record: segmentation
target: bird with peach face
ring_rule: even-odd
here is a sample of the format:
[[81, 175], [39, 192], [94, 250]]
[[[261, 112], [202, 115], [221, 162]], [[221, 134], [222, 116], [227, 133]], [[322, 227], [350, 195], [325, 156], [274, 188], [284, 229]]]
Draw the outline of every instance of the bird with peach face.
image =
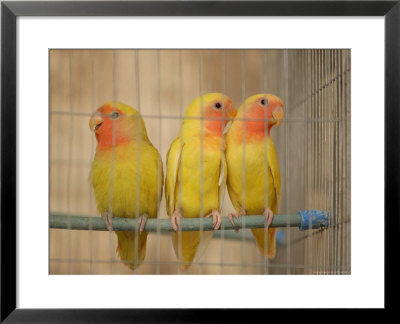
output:
[[[267, 227], [271, 224], [274, 214], [278, 213], [281, 194], [281, 183], [278, 159], [274, 143], [270, 135], [270, 130], [274, 125], [279, 126], [284, 117], [284, 105], [280, 98], [272, 94], [257, 94], [247, 98], [238, 109], [238, 113], [226, 135], [226, 155], [228, 171], [227, 182], [228, 192], [236, 213], [228, 215], [233, 224], [233, 218], [247, 214], [252, 215], [264, 214], [266, 219]], [[262, 229], [251, 229], [261, 254], [273, 259], [276, 253], [275, 228], [269, 228], [267, 233]], [[264, 252], [266, 246], [268, 254]]]
[[112, 231], [112, 217], [138, 218], [138, 231], [116, 231], [118, 242], [117, 253], [124, 264], [134, 270], [143, 262], [146, 252], [147, 233], [144, 229], [147, 218], [156, 218], [161, 198], [163, 182], [163, 170], [161, 158], [159, 153], [149, 140], [143, 119], [136, 110], [122, 103], [116, 102], [106, 102], [90, 117], [89, 126], [96, 136], [97, 146], [90, 175], [90, 181], [93, 188], [99, 213], [101, 214], [108, 229]]
[[226, 177], [227, 171], [224, 148], [224, 131], [228, 123], [236, 114], [236, 110], [227, 96], [221, 93], [210, 93], [201, 96], [192, 101], [186, 110], [179, 136], [173, 141], [167, 155], [167, 165], [165, 190], [167, 209], [172, 225], [175, 230], [171, 235], [175, 252], [184, 270], [190, 267], [194, 259], [200, 257], [213, 235], [213, 231], [192, 231], [178, 232], [181, 218], [212, 217], [215, 231], [220, 227], [222, 219], [220, 212], [223, 194], [226, 184]]

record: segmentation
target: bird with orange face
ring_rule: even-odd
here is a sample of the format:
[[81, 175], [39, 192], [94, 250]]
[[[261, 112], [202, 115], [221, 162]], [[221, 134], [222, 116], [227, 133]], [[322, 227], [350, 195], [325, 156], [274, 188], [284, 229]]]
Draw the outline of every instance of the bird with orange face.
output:
[[200, 257], [213, 235], [213, 231], [193, 231], [177, 232], [180, 225], [180, 218], [212, 217], [215, 231], [220, 227], [222, 219], [220, 212], [223, 194], [226, 184], [226, 175], [227, 170], [224, 151], [224, 129], [230, 119], [236, 115], [236, 110], [227, 96], [221, 93], [210, 93], [201, 96], [191, 102], [185, 113], [180, 134], [172, 143], [167, 154], [167, 165], [165, 190], [167, 209], [172, 225], [175, 230], [171, 235], [175, 252], [182, 265], [183, 270], [189, 268], [195, 257]]
[[[228, 169], [227, 184], [230, 199], [237, 213], [228, 216], [233, 224], [232, 218], [248, 214], [253, 215], [265, 214], [267, 228], [272, 222], [274, 214], [278, 213], [281, 194], [281, 183], [278, 159], [274, 143], [270, 135], [271, 128], [275, 125], [279, 126], [284, 116], [283, 102], [277, 96], [270, 94], [257, 94], [246, 99], [239, 108], [237, 115], [226, 135], [226, 156]], [[276, 251], [275, 228], [269, 228], [267, 233], [262, 229], [251, 229], [258, 248], [264, 257], [267, 246], [267, 254], [270, 259], [275, 257]]]
[[137, 218], [139, 230], [135, 231], [116, 231], [118, 242], [117, 253], [124, 264], [134, 270], [142, 263], [145, 257], [147, 237], [148, 233], [144, 229], [147, 218], [156, 218], [161, 198], [163, 182], [163, 170], [161, 158], [158, 151], [149, 140], [143, 119], [136, 110], [122, 103], [116, 102], [107, 102], [98, 109], [91, 117], [89, 123], [90, 128], [95, 134], [97, 141], [96, 153], [92, 165], [90, 180], [96, 198], [97, 208], [101, 214], [108, 230], [112, 230], [112, 217]]

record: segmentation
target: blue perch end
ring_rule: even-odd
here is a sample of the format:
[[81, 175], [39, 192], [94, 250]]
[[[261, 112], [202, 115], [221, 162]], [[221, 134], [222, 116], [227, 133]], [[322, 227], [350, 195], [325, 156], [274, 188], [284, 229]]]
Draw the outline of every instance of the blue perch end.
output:
[[311, 228], [313, 229], [317, 229], [322, 227], [324, 228], [328, 228], [330, 224], [330, 213], [325, 211], [317, 210], [300, 210], [299, 213], [301, 217], [301, 221], [300, 230], [306, 230]]
[[277, 246], [283, 246], [285, 245], [286, 237], [285, 239], [285, 234], [282, 230], [278, 229], [277, 228], [276, 235], [276, 242]]

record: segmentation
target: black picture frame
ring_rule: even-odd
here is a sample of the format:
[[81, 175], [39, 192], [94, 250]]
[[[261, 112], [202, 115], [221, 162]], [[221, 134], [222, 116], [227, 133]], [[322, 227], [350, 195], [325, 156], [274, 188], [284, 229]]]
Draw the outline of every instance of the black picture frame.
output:
[[[384, 16], [385, 22], [385, 176], [385, 309], [391, 309], [395, 300], [390, 297], [398, 282], [395, 265], [390, 266], [398, 252], [395, 238], [399, 237], [400, 194], [399, 189], [400, 174], [399, 169], [400, 143], [399, 139], [400, 115], [400, 0], [393, 1], [125, 1], [121, 2], [101, 1], [2, 1], [1, 6], [1, 322], [12, 323], [45, 323], [75, 323], [98, 322], [104, 323], [147, 322], [226, 322], [242, 317], [237, 314], [245, 310], [216, 309], [212, 313], [199, 310], [145, 309], [22, 309], [16, 308], [17, 293], [16, 288], [16, 209], [16, 168], [17, 118], [16, 97], [16, 43], [17, 39], [16, 20], [18, 16]], [[266, 310], [253, 310], [251, 316], [264, 316]]]

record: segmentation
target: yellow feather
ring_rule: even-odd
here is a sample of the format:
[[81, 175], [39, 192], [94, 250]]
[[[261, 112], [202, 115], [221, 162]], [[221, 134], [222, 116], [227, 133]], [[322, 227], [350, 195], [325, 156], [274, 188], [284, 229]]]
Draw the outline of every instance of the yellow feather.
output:
[[[167, 155], [166, 191], [167, 209], [169, 217], [178, 208], [183, 218], [190, 218], [203, 217], [209, 214], [214, 210], [219, 211], [222, 201], [221, 193], [226, 185], [226, 177], [225, 172], [226, 166], [223, 149], [222, 133], [216, 134], [208, 132], [206, 126], [201, 131], [201, 123], [199, 119], [193, 118], [185, 118], [180, 135], [173, 141]], [[206, 248], [213, 235], [213, 231], [184, 232], [172, 233], [172, 240], [176, 255], [183, 264], [182, 268], [187, 269], [195, 258], [199, 258]], [[195, 99], [186, 111], [185, 117], [201, 117], [201, 109], [209, 106], [210, 102], [218, 99], [223, 100], [228, 97], [221, 94], [208, 94], [200, 98]]]
[[[180, 146], [180, 138], [177, 138], [172, 144], [167, 156], [166, 194], [168, 215], [172, 215], [173, 211], [179, 208], [183, 217], [188, 218], [202, 217], [211, 213], [212, 210], [220, 210], [219, 185], [220, 169], [223, 152], [221, 147], [203, 148], [203, 159], [200, 158], [200, 148], [201, 144], [199, 139], [195, 139]], [[201, 233], [197, 231], [191, 232], [172, 233], [172, 239], [177, 258], [181, 255], [182, 261], [186, 266], [183, 266], [184, 270], [189, 266], [196, 256], [200, 257], [212, 237], [213, 232], [211, 231]], [[181, 238], [182, 251], [178, 251], [179, 239], [180, 234]], [[201, 169], [200, 162], [202, 165], [203, 173], [201, 178]], [[225, 182], [220, 184], [225, 187]], [[206, 139], [203, 145], [206, 145], [207, 141]]]
[[166, 164], [167, 172], [165, 188], [166, 203], [167, 207], [167, 211], [168, 215], [172, 214], [175, 208], [175, 198], [176, 182], [178, 173], [178, 169], [180, 165], [181, 147], [180, 136], [173, 141], [167, 154], [167, 160]]
[[[239, 119], [233, 121], [232, 125], [226, 136], [226, 156], [228, 168], [227, 184], [229, 196], [234, 207], [237, 212], [244, 208], [247, 215], [259, 215], [263, 214], [266, 207], [272, 210], [275, 215], [279, 212], [279, 203], [281, 195], [281, 183], [278, 159], [274, 143], [269, 135], [255, 136], [249, 132], [243, 139], [242, 127], [242, 121]], [[257, 246], [261, 253], [265, 255], [264, 251], [266, 234], [264, 229], [251, 229], [256, 240]], [[275, 233], [277, 229], [268, 229], [268, 255], [271, 259], [275, 257], [276, 251]], [[239, 108], [237, 116], [244, 116], [244, 104]], [[247, 102], [261, 96], [256, 94], [245, 101]]]
[[[113, 149], [97, 149], [93, 162], [90, 179], [93, 187], [99, 213], [111, 212], [114, 217], [135, 218], [145, 213], [149, 218], [156, 218], [162, 192], [163, 178], [162, 162], [158, 152], [150, 142], [144, 128], [144, 134], [139, 138], [123, 144], [118, 145]], [[142, 263], [145, 257], [147, 232], [140, 234], [137, 241], [139, 245], [135, 245], [135, 232], [116, 232], [118, 239], [118, 246], [117, 251], [120, 258], [133, 270]]]
[[[265, 145], [264, 141], [253, 143], [247, 143], [245, 149], [245, 168], [243, 168], [242, 162], [244, 158], [242, 145], [230, 145], [230, 137], [227, 135], [227, 149], [228, 177], [227, 181], [229, 194], [232, 202], [236, 210], [245, 209], [247, 214], [258, 215], [263, 213], [265, 205], [265, 198], [267, 198], [267, 205], [274, 213], [278, 213], [278, 202], [280, 198], [280, 178], [278, 162], [274, 144], [271, 138], [267, 138], [266, 142], [267, 148], [268, 163], [266, 165], [265, 154]], [[264, 172], [268, 173], [266, 187]], [[245, 187], [243, 191], [243, 180], [245, 180]]]

